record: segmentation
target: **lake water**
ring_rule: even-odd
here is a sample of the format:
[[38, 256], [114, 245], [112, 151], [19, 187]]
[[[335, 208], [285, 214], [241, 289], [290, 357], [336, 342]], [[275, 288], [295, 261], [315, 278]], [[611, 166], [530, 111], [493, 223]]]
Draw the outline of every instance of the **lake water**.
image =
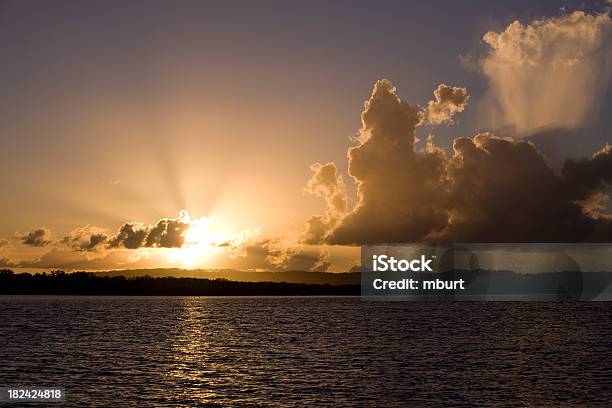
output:
[[357, 298], [209, 298], [187, 297], [0, 297], [0, 386], [60, 386], [66, 388], [66, 406], [189, 406], [212, 404], [301, 406], [306, 405], [413, 406], [562, 406], [609, 407], [612, 400], [612, 303], [465, 303], [365, 302]]

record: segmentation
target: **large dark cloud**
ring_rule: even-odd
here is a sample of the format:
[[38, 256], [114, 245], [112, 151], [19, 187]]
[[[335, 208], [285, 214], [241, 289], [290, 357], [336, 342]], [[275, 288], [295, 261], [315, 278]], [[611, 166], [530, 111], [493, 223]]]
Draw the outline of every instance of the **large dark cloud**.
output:
[[[597, 241], [603, 239], [599, 232], [603, 228], [612, 237], [609, 223], [604, 218], [589, 214], [582, 203], [600, 192], [602, 184], [589, 186], [573, 177], [568, 177], [575, 162], [567, 160], [562, 175], [552, 170], [533, 145], [527, 142], [498, 137], [488, 134], [482, 134], [471, 138], [459, 138], [454, 141], [454, 154], [447, 164], [448, 226], [436, 238], [453, 241], [530, 242], [554, 242]], [[583, 160], [590, 166], [595, 158]]]
[[432, 148], [418, 155], [414, 150], [415, 138], [414, 129], [423, 121], [423, 114], [419, 107], [407, 104], [399, 99], [392, 84], [386, 80], [376, 82], [371, 98], [366, 102], [361, 118], [360, 145], [348, 149], [349, 173], [356, 183], [358, 200], [353, 210], [346, 214], [338, 226], [326, 234], [325, 242], [341, 244], [356, 244], [368, 242], [381, 242], [419, 239], [428, 232], [443, 227], [444, 214], [440, 213], [440, 209], [430, 205], [431, 200], [442, 201], [442, 193], [438, 187], [443, 175], [444, 157], [441, 152]]
[[22, 244], [37, 247], [43, 247], [51, 244], [52, 243], [50, 230], [46, 228], [42, 227], [26, 233], [22, 234], [17, 234], [17, 236], [20, 240]]
[[590, 158], [585, 158], [577, 160], [570, 160], [566, 162], [562, 172], [565, 178], [577, 188], [581, 190], [584, 197], [595, 190], [602, 190], [609, 186], [612, 179], [612, 146], [607, 145], [603, 149], [596, 153]]
[[[415, 129], [424, 118], [421, 110], [400, 100], [391, 82], [384, 80], [377, 82], [362, 114], [359, 144], [348, 149], [349, 173], [357, 185], [357, 204], [343, 213], [333, 225], [323, 222], [317, 224], [320, 243], [343, 244], [358, 244], [383, 242], [436, 241], [490, 242], [546, 242], [609, 241], [612, 237], [612, 229], [608, 216], [599, 211], [612, 177], [612, 149], [607, 147], [587, 159], [566, 161], [560, 172], [553, 170], [532, 143], [498, 136], [488, 133], [454, 139], [452, 155], [436, 147], [430, 138], [422, 152], [415, 148]], [[326, 216], [314, 216], [307, 227], [312, 230], [313, 220], [325, 221]]]

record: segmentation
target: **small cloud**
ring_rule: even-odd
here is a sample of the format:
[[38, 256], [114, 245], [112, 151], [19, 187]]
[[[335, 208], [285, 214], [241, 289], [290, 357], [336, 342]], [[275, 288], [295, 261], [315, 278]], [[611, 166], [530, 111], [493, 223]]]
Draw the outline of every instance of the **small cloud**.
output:
[[428, 102], [427, 109], [427, 120], [430, 124], [439, 125], [444, 123], [449, 124], [453, 122], [453, 116], [459, 112], [463, 112], [469, 98], [466, 88], [456, 87], [452, 87], [442, 83], [437, 88], [434, 92], [435, 99]]
[[464, 54], [466, 55], [459, 55], [458, 58], [459, 62], [462, 67], [468, 71], [473, 72], [479, 72], [481, 67], [480, 66], [480, 61], [472, 55], [468, 54]]
[[5, 239], [0, 239], [0, 252], [5, 251], [12, 248], [12, 245], [9, 240]]
[[315, 263], [310, 269], [312, 271], [321, 272], [325, 272], [333, 265], [330, 261], [330, 255], [328, 250], [324, 249], [320, 251], [319, 256]]
[[33, 230], [27, 233], [21, 234], [17, 233], [16, 236], [20, 240], [22, 244], [37, 247], [43, 247], [52, 244], [50, 230], [44, 227]]
[[360, 272], [362, 271], [362, 267], [360, 261], [357, 261], [349, 270], [349, 272]]
[[86, 226], [77, 228], [71, 231], [69, 235], [64, 237], [60, 242], [60, 244], [64, 245], [73, 250], [78, 251], [89, 251], [101, 249], [104, 243], [109, 239], [104, 229], [90, 225]]
[[0, 268], [13, 268], [18, 267], [18, 264], [12, 260], [8, 258], [4, 257], [0, 257]]

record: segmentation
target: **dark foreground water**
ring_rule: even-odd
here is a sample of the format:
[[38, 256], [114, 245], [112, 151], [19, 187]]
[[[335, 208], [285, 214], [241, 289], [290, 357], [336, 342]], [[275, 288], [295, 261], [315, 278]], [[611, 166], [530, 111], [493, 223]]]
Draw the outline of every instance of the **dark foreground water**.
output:
[[65, 406], [193, 406], [209, 404], [231, 405], [336, 405], [428, 407], [433, 406], [561, 406], [612, 407], [612, 303], [368, 303], [355, 298], [329, 298], [31, 297], [0, 297], [0, 386], [63, 386], [67, 390]]

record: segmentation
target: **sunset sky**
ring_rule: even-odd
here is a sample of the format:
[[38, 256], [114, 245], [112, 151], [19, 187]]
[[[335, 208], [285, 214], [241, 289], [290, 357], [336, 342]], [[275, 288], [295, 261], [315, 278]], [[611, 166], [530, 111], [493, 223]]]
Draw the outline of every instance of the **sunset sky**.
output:
[[0, 264], [17, 269], [113, 269], [155, 267], [322, 270], [345, 271], [359, 263], [359, 244], [381, 242], [442, 241], [493, 242], [612, 242], [612, 228], [606, 198], [612, 176], [611, 96], [609, 81], [612, 70], [612, 23], [607, 2], [542, 1], [492, 2], [376, 2], [372, 1], [68, 2], [0, 1], [0, 184], [4, 189], [0, 203]]

